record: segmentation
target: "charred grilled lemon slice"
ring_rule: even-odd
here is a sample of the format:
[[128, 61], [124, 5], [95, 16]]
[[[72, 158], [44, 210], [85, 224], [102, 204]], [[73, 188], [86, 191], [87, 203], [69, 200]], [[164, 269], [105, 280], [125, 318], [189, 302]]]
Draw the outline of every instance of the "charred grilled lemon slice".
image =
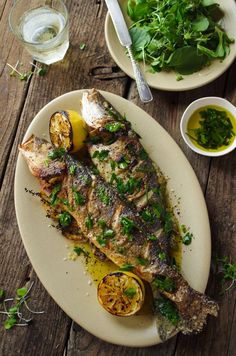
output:
[[83, 147], [87, 134], [86, 126], [85, 122], [81, 116], [77, 112], [70, 110], [64, 111], [58, 111], [53, 114], [50, 119], [49, 128], [49, 132], [51, 141], [53, 145], [57, 148], [64, 148], [68, 152], [72, 153], [76, 152]]
[[145, 294], [145, 290], [144, 285], [140, 278], [134, 274], [129, 272], [117, 271], [109, 274], [104, 277], [99, 284], [97, 293], [98, 299], [101, 305], [110, 313], [117, 316], [130, 316], [135, 314], [141, 308], [144, 301]]

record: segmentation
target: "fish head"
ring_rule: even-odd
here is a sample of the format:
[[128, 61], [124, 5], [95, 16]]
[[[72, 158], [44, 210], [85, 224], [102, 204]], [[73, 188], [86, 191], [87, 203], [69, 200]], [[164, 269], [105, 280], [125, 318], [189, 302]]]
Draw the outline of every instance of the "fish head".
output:
[[106, 116], [106, 107], [107, 103], [106, 101], [97, 90], [93, 89], [87, 91], [83, 93], [82, 100], [82, 115], [88, 126], [92, 129], [97, 129], [101, 127], [102, 127], [104, 119]]

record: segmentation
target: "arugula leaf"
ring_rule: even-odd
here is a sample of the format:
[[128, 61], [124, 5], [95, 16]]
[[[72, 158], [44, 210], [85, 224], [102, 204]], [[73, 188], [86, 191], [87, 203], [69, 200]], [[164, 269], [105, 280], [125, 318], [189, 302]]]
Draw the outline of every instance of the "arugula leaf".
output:
[[173, 52], [173, 53], [169, 59], [169, 66], [174, 68], [178, 73], [183, 74], [190, 74], [195, 72], [201, 69], [203, 65], [207, 62], [207, 57], [204, 55], [199, 54], [197, 48], [190, 46], [184, 46], [186, 47], [179, 48]]
[[137, 27], [134, 27], [129, 30], [132, 40], [132, 46], [133, 50], [138, 52], [143, 50], [145, 46], [149, 43], [151, 38], [147, 30], [146, 29], [142, 29]]
[[208, 21], [207, 17], [204, 16], [200, 16], [193, 22], [192, 27], [194, 31], [197, 31], [202, 32], [207, 30], [209, 26], [209, 19]]

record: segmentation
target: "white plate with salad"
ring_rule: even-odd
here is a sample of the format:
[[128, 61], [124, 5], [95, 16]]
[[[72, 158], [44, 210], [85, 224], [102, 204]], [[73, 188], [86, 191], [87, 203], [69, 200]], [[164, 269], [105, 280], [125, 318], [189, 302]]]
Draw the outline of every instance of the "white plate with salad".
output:
[[[199, 1], [187, 2], [183, 0], [179, 1], [156, 1], [119, 0], [120, 5], [131, 34], [133, 45], [133, 50], [135, 57], [139, 62], [149, 85], [154, 88], [170, 91], [183, 91], [200, 87], [216, 79], [228, 69], [236, 57], [236, 6], [234, 0], [216, 0], [217, 4], [212, 0], [202, 0], [198, 6]], [[105, 25], [105, 32], [106, 42], [111, 55], [119, 67], [130, 77], [134, 78], [131, 63], [124, 49], [119, 42], [110, 16], [107, 14]]]

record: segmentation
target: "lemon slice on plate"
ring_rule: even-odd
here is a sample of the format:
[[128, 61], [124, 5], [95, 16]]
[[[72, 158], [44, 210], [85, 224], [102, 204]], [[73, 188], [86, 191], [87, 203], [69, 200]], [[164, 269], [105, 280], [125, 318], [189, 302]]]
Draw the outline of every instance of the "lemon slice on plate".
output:
[[49, 132], [51, 141], [53, 145], [57, 148], [64, 148], [67, 152], [74, 153], [83, 147], [85, 139], [87, 135], [86, 124], [82, 117], [75, 111], [71, 110], [67, 110], [65, 111], [58, 111], [53, 114], [50, 119], [49, 126]]
[[97, 292], [98, 300], [105, 310], [114, 315], [119, 316], [129, 316], [133, 315], [138, 311], [139, 311], [143, 304], [145, 295], [145, 290], [144, 285], [142, 281], [139, 277], [132, 273], [123, 271], [117, 271], [106, 275], [99, 283]]

